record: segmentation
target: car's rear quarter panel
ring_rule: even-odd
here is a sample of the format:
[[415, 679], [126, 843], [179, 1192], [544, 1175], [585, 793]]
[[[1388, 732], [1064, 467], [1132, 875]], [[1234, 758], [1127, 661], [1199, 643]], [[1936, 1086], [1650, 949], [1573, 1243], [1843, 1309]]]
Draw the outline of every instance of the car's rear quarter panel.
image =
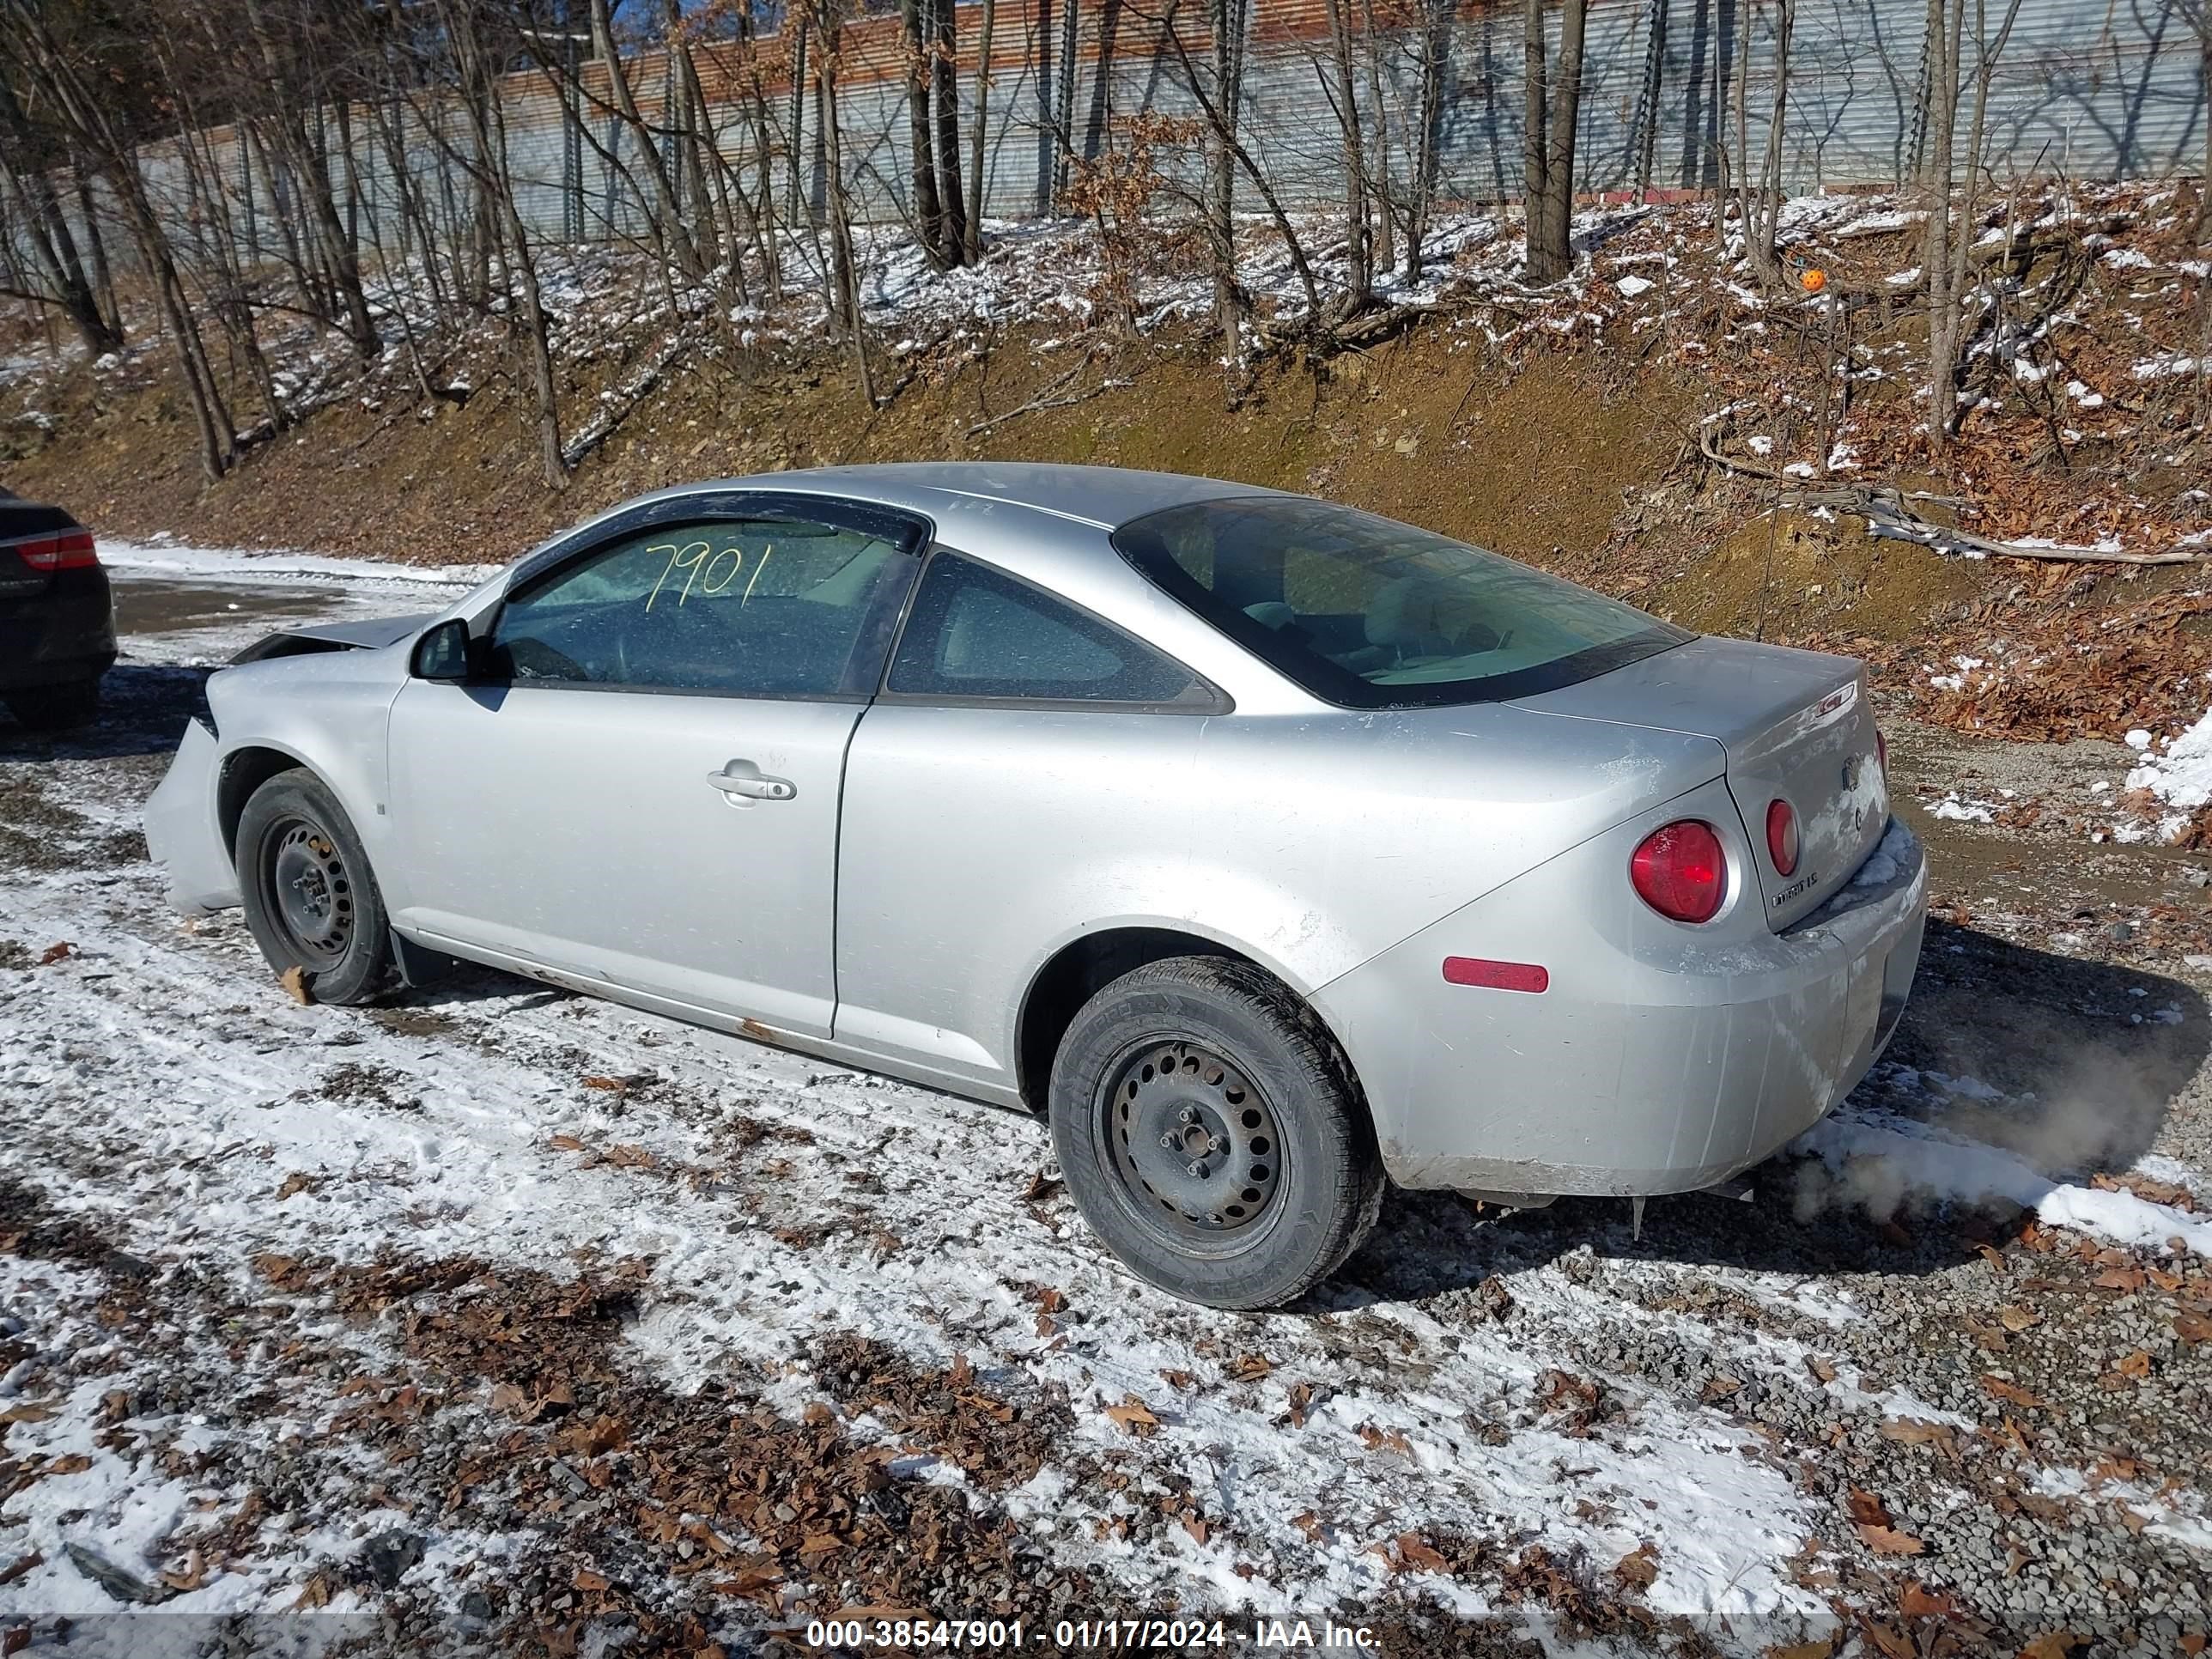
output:
[[1248, 955], [1302, 994], [1311, 994], [1444, 915], [1637, 809], [1718, 775], [1720, 748], [1705, 738], [1533, 716], [1502, 705], [1435, 711], [1224, 716], [877, 705], [861, 719], [848, 756], [841, 840], [837, 948], [840, 1036], [997, 1085], [1011, 1080], [1021, 1004], [1039, 969], [1074, 938], [1118, 927], [1172, 927]]

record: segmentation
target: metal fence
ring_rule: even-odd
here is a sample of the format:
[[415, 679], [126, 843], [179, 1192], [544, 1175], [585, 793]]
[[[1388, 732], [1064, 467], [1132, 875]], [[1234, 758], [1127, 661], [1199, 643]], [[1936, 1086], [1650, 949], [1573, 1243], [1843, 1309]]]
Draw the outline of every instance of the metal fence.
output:
[[[1994, 178], [2058, 172], [2085, 178], [2160, 176], [2198, 169], [2206, 117], [2196, 35], [2182, 0], [2021, 0], [2010, 40], [1993, 72], [1986, 166]], [[1583, 193], [1711, 189], [1733, 138], [1740, 79], [1752, 156], [1764, 154], [1774, 70], [1774, 5], [1754, 0], [1595, 0], [1589, 15], [1577, 185]], [[983, 210], [1000, 218], [1051, 213], [1071, 167], [1114, 143], [1116, 121], [1145, 111], [1194, 113], [1185, 67], [1152, 10], [1111, 0], [1002, 0], [994, 42]], [[1919, 161], [1928, 0], [1798, 0], [1783, 143], [1783, 179], [1792, 191], [1909, 179]], [[1523, 25], [1517, 4], [1433, 3], [1425, 21], [1376, 33], [1381, 108], [1367, 108], [1369, 157], [1385, 153], [1397, 189], [1411, 188], [1421, 54], [1443, 55], [1437, 188], [1444, 199], [1486, 204], [1516, 198], [1521, 169]], [[581, 96], [547, 73], [517, 73], [504, 83], [508, 162], [524, 220], [537, 237], [568, 242], [627, 238], [645, 229], [644, 169], [605, 100], [605, 65], [592, 64]], [[1323, 82], [1328, 35], [1322, 0], [1250, 0], [1241, 122], [1279, 198], [1296, 206], [1340, 200], [1340, 129]], [[409, 180], [436, 223], [459, 225], [471, 193], [451, 133], [419, 101], [323, 118], [334, 178], [368, 242], [394, 239], [401, 185], [375, 123], [396, 123]], [[841, 125], [851, 201], [861, 220], [895, 221], [908, 212], [908, 118], [897, 19], [877, 15], [848, 27], [842, 58]], [[141, 152], [151, 191], [188, 238], [229, 234], [250, 260], [283, 249], [291, 195], [280, 166], [225, 128], [195, 136], [228, 201], [219, 216], [192, 198], [175, 143]], [[724, 48], [697, 49], [718, 148], [754, 178], [764, 161], [786, 220], [823, 207], [826, 184], [819, 108], [811, 89], [786, 76], [763, 99], [771, 155], [762, 158]], [[657, 51], [625, 60], [649, 119], [665, 106], [670, 65]], [[979, 7], [962, 3], [957, 12], [963, 101], [972, 97]], [[1194, 154], [1169, 161], [1170, 173], [1195, 182]]]

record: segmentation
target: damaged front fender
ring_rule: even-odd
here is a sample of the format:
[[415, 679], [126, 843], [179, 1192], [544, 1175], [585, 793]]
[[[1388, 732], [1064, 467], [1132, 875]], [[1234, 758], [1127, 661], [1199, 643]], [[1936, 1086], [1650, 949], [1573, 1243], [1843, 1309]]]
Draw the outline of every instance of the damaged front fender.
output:
[[243, 901], [218, 817], [218, 748], [215, 733], [197, 717], [189, 722], [171, 767], [145, 805], [144, 830], [151, 858], [166, 871], [167, 898], [175, 908], [186, 914], [203, 914], [237, 906]]

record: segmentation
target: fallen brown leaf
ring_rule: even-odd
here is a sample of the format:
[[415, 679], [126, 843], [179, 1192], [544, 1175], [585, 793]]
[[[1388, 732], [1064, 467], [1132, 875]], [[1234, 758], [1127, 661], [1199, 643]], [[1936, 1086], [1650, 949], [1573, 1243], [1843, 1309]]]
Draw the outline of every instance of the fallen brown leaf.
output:
[[283, 970], [278, 976], [281, 987], [295, 1001], [302, 1005], [312, 1005], [314, 1000], [312, 977], [302, 965], [294, 964]]
[[2041, 1322], [2042, 1315], [2016, 1305], [2007, 1305], [1998, 1310], [1998, 1319], [2007, 1330], [2016, 1334], [2025, 1331]]
[[1613, 1567], [1613, 1576], [1625, 1587], [1639, 1590], [1648, 1589], [1656, 1581], [1658, 1569], [1658, 1551], [1651, 1541], [1644, 1540], [1635, 1550], [1620, 1558]]
[[1322, 1542], [1325, 1535], [1325, 1528], [1312, 1510], [1307, 1510], [1291, 1518], [1291, 1524], [1314, 1542]]
[[1127, 1395], [1120, 1405], [1106, 1407], [1105, 1414], [1126, 1431], [1141, 1437], [1149, 1437], [1159, 1425], [1159, 1420], [1134, 1395]]
[[39, 956], [40, 965], [52, 965], [68, 958], [75, 954], [76, 947], [72, 942], [60, 941], [49, 946]]
[[1948, 1443], [1954, 1436], [1951, 1426], [1915, 1419], [1888, 1419], [1879, 1426], [1878, 1433], [1883, 1437], [1904, 1443]]
[[618, 1093], [626, 1092], [630, 1085], [629, 1079], [611, 1076], [593, 1074], [582, 1077], [580, 1080], [582, 1087], [597, 1091]]
[[1878, 1496], [1859, 1488], [1851, 1487], [1847, 1490], [1846, 1509], [1855, 1526], [1889, 1527], [1893, 1519], [1884, 1503]]
[[2150, 1375], [2152, 1368], [2151, 1358], [2147, 1351], [2138, 1349], [2124, 1356], [2115, 1364], [2114, 1369], [2119, 1375], [2136, 1379], [2145, 1379]]
[[574, 1134], [565, 1133], [556, 1133], [550, 1139], [550, 1146], [556, 1150], [571, 1151], [582, 1151], [586, 1144]]
[[1912, 1555], [1922, 1553], [1925, 1547], [1923, 1540], [1885, 1526], [1861, 1525], [1857, 1528], [1860, 1537], [1869, 1549], [1879, 1554]]
[[1442, 1573], [1449, 1571], [1449, 1561], [1443, 1554], [1421, 1540], [1418, 1534], [1408, 1532], [1399, 1534], [1395, 1541], [1400, 1559], [1405, 1567], [1418, 1571]]
[[1948, 1593], [1930, 1589], [1917, 1580], [1907, 1579], [1899, 1596], [1899, 1611], [1909, 1620], [1932, 1618], [1950, 1618], [1956, 1611], [1955, 1602]]
[[3, 1570], [0, 1570], [0, 1588], [5, 1588], [45, 1563], [42, 1553], [34, 1550]]
[[2039, 1408], [2046, 1402], [2025, 1389], [1990, 1374], [1984, 1374], [1979, 1380], [1984, 1389], [1994, 1396], [2026, 1408]]
[[2086, 1638], [2069, 1630], [2058, 1630], [2041, 1633], [2030, 1639], [2020, 1651], [2020, 1659], [2065, 1659], [2075, 1649], [2086, 1644]]

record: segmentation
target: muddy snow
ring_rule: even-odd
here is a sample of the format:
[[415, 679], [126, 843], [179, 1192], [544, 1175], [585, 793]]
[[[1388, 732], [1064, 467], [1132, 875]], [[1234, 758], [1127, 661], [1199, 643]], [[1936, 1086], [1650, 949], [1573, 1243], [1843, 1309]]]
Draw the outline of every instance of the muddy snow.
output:
[[283, 994], [234, 915], [188, 922], [167, 912], [137, 823], [210, 665], [278, 622], [424, 609], [458, 574], [153, 546], [111, 549], [129, 641], [100, 725], [60, 741], [0, 736], [0, 1630], [76, 1653], [141, 1650], [154, 1608], [164, 1654], [357, 1639], [371, 1647], [640, 1653], [805, 1648], [810, 1619], [1022, 1620], [1026, 1646], [1106, 1649], [1083, 1619], [1217, 1619], [1230, 1651], [1272, 1619], [1359, 1626], [1394, 1654], [1505, 1651], [1528, 1636], [1595, 1650], [2011, 1651], [2040, 1636], [2101, 1652], [2175, 1653], [2205, 1627], [2212, 1549], [2212, 1115], [2203, 972], [2113, 924], [2062, 874], [2005, 871], [2002, 826], [1928, 820], [1940, 904], [1914, 1002], [1888, 1058], [1838, 1115], [1759, 1175], [1753, 1200], [1700, 1194], [1628, 1206], [1580, 1200], [1503, 1217], [1443, 1196], [1395, 1194], [1370, 1243], [1304, 1306], [1259, 1317], [1195, 1310], [1127, 1278], [1081, 1227], [1032, 1120], [484, 972], [367, 1011], [301, 1006]]

